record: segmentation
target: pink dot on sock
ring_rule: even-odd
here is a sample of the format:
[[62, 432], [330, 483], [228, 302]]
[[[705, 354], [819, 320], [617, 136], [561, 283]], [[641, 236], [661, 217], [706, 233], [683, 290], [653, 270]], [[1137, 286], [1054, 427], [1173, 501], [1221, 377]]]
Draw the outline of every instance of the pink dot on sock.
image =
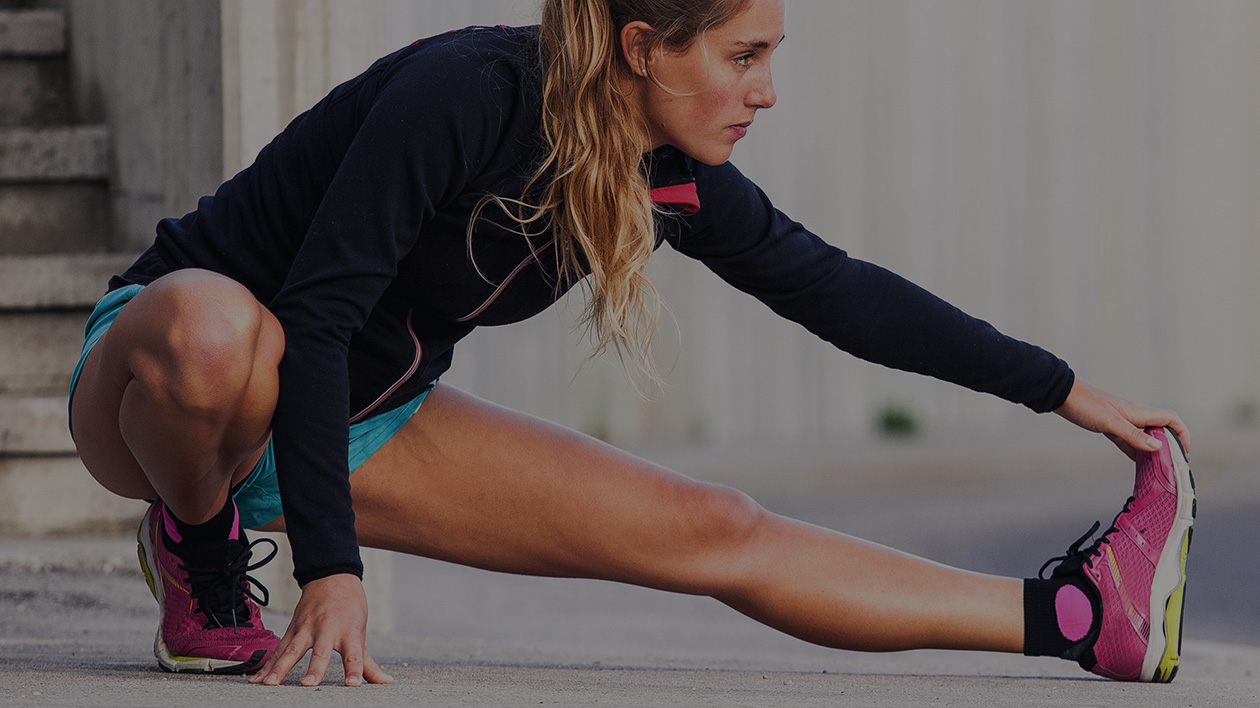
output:
[[1073, 585], [1068, 584], [1060, 587], [1056, 594], [1055, 601], [1055, 608], [1059, 629], [1063, 636], [1070, 641], [1078, 641], [1086, 636], [1092, 623], [1093, 615], [1092, 607], [1088, 599], [1081, 589]]

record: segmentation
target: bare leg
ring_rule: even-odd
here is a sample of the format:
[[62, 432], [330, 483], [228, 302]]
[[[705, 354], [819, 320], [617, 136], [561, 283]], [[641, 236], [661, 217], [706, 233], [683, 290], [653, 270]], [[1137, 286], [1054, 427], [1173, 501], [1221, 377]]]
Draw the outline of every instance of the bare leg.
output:
[[844, 535], [768, 513], [737, 490], [687, 479], [572, 431], [491, 404], [446, 386], [439, 386], [404, 429], [351, 477], [360, 543], [500, 571], [528, 574], [609, 579], [678, 592], [711, 595], [753, 618], [809, 641], [833, 647], [866, 650], [893, 650], [928, 647], [1021, 651], [1023, 646], [1022, 581], [956, 570]]
[[224, 506], [231, 484], [244, 478], [258, 458], [267, 438], [277, 393], [277, 366], [283, 351], [283, 334], [278, 322], [243, 286], [225, 277], [199, 270], [180, 270], [146, 287], [125, 307], [85, 363], [72, 405], [76, 444], [87, 469], [103, 486], [124, 497], [162, 499], [179, 519], [195, 524], [204, 522]]
[[[1023, 647], [1021, 582], [950, 569], [847, 536], [772, 515], [735, 490], [689, 480], [569, 430], [503, 409], [442, 385], [407, 426], [351, 478], [362, 543], [497, 570], [529, 574], [604, 578], [680, 592], [711, 595], [772, 626], [823, 645], [868, 650], [945, 647], [1018, 651]], [[108, 489], [130, 498], [161, 497], [185, 522], [200, 523], [222, 507], [231, 484], [249, 473], [266, 439], [277, 390], [276, 368], [284, 347], [279, 323], [236, 282], [202, 271], [181, 271], [153, 283], [126, 307], [87, 361], [75, 398], [76, 441], [88, 470]]]

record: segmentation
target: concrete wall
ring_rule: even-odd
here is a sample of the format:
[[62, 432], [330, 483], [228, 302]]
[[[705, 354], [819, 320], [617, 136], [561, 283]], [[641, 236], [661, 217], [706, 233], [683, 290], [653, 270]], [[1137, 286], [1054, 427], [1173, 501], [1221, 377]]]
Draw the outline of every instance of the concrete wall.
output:
[[[1260, 258], [1260, 59], [1260, 5], [1248, 0], [1120, 0], [1108, 3], [989, 0], [794, 0], [788, 4], [788, 39], [775, 58], [780, 105], [762, 116], [733, 159], [789, 213], [853, 255], [885, 264], [1015, 335], [1043, 344], [1066, 358], [1087, 379], [1141, 401], [1176, 407], [1200, 426], [1242, 425], [1260, 401], [1260, 280], [1251, 275]], [[448, 381], [504, 403], [625, 443], [772, 440], [807, 441], [868, 434], [877, 411], [892, 403], [910, 408], [933, 429], [1005, 430], [1031, 418], [1022, 410], [927, 379], [884, 370], [835, 352], [677, 255], [662, 252], [652, 268], [683, 329], [681, 351], [668, 322], [661, 336], [663, 366], [676, 362], [667, 393], [656, 403], [638, 401], [610, 361], [582, 364], [587, 346], [571, 332], [579, 298], [523, 324], [477, 332], [462, 346]], [[131, 40], [88, 49], [123, 61], [121, 76], [85, 81], [79, 93], [119, 126], [120, 202], [142, 222], [191, 209], [193, 195], [241, 167], [295, 114], [379, 56], [414, 39], [463, 25], [532, 22], [535, 0], [470, 0], [460, 3], [395, 0], [226, 0], [199, 4], [133, 0], [128, 3], [76, 3], [75, 24], [99, 22]], [[177, 80], [183, 75], [211, 76], [220, 37], [222, 88]], [[117, 106], [114, 90], [138, 99]], [[185, 177], [174, 177], [177, 160], [187, 161]], [[197, 146], [187, 155], [167, 146]]]
[[39, 6], [68, 8], [72, 87], [77, 122], [103, 123], [110, 128], [113, 148], [111, 184], [113, 250], [139, 251], [153, 240], [154, 224], [161, 218], [191, 211], [199, 196], [214, 192], [223, 173], [220, 1], [214, 0], [40, 0]]
[[250, 163], [256, 155], [293, 117], [323, 97], [333, 86], [362, 72], [374, 60], [421, 37], [472, 24], [521, 24], [531, 22], [537, 0], [468, 0], [461, 2], [419, 2], [404, 0], [222, 0], [222, 29], [223, 45], [225, 174], [229, 176]]

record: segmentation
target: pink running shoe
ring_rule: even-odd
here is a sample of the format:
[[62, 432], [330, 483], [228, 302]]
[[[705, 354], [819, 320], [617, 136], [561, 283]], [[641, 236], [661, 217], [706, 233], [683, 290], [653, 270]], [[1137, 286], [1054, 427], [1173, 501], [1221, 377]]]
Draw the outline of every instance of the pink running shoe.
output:
[[[212, 551], [211, 555], [222, 555], [222, 563], [195, 564], [175, 554], [167, 544], [169, 518], [162, 501], [153, 503], [143, 519], [138, 532], [138, 554], [144, 576], [160, 608], [160, 623], [154, 643], [155, 656], [163, 669], [174, 672], [237, 674], [249, 672], [262, 664], [278, 642], [277, 636], [262, 626], [259, 605], [267, 605], [268, 591], [247, 573], [265, 564], [276, 555], [275, 543], [267, 538], [249, 544], [236, 521], [232, 536]], [[273, 544], [271, 554], [257, 564], [249, 565], [253, 546], [263, 542]], [[254, 594], [251, 584], [263, 593], [261, 598]]]
[[1067, 555], [1049, 560], [1042, 570], [1055, 560], [1062, 560], [1050, 577], [1084, 576], [1083, 588], [1096, 591], [1093, 607], [1101, 609], [1101, 623], [1094, 621], [1095, 640], [1079, 659], [1081, 667], [1110, 679], [1169, 683], [1179, 667], [1186, 564], [1197, 509], [1192, 475], [1181, 443], [1170, 429], [1147, 429], [1147, 433], [1165, 443], [1157, 453], [1139, 453], [1134, 492], [1109, 529], [1086, 549], [1079, 548], [1098, 529], [1098, 522], [1069, 548]]

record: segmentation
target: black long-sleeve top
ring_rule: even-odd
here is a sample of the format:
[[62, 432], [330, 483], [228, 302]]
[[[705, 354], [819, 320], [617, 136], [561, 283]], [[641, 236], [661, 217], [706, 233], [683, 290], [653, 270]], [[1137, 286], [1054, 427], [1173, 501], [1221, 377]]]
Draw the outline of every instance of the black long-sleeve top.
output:
[[[294, 120], [254, 161], [184, 217], [160, 222], [155, 243], [111, 287], [151, 281], [178, 268], [198, 267], [226, 274], [246, 286], [282, 324], [286, 340], [272, 430], [281, 496], [299, 583], [342, 572], [361, 574], [347, 468], [348, 423], [410, 400], [450, 366], [454, 344], [476, 327], [521, 321], [547, 308], [575, 283], [559, 282], [549, 233], [524, 239], [494, 206], [484, 210], [469, 247], [465, 232], [472, 211], [485, 194], [517, 199], [545, 153], [540, 131], [542, 78], [537, 28], [470, 28], [424, 40], [384, 57]], [[775, 209], [764, 193], [730, 164], [707, 166], [667, 146], [645, 159], [654, 198], [667, 212], [658, 220], [660, 239], [842, 350], [876, 363], [933, 376], [1046, 412], [1063, 404], [1074, 378], [1067, 364], [1042, 349], [1007, 337], [885, 269], [848, 257]]]

